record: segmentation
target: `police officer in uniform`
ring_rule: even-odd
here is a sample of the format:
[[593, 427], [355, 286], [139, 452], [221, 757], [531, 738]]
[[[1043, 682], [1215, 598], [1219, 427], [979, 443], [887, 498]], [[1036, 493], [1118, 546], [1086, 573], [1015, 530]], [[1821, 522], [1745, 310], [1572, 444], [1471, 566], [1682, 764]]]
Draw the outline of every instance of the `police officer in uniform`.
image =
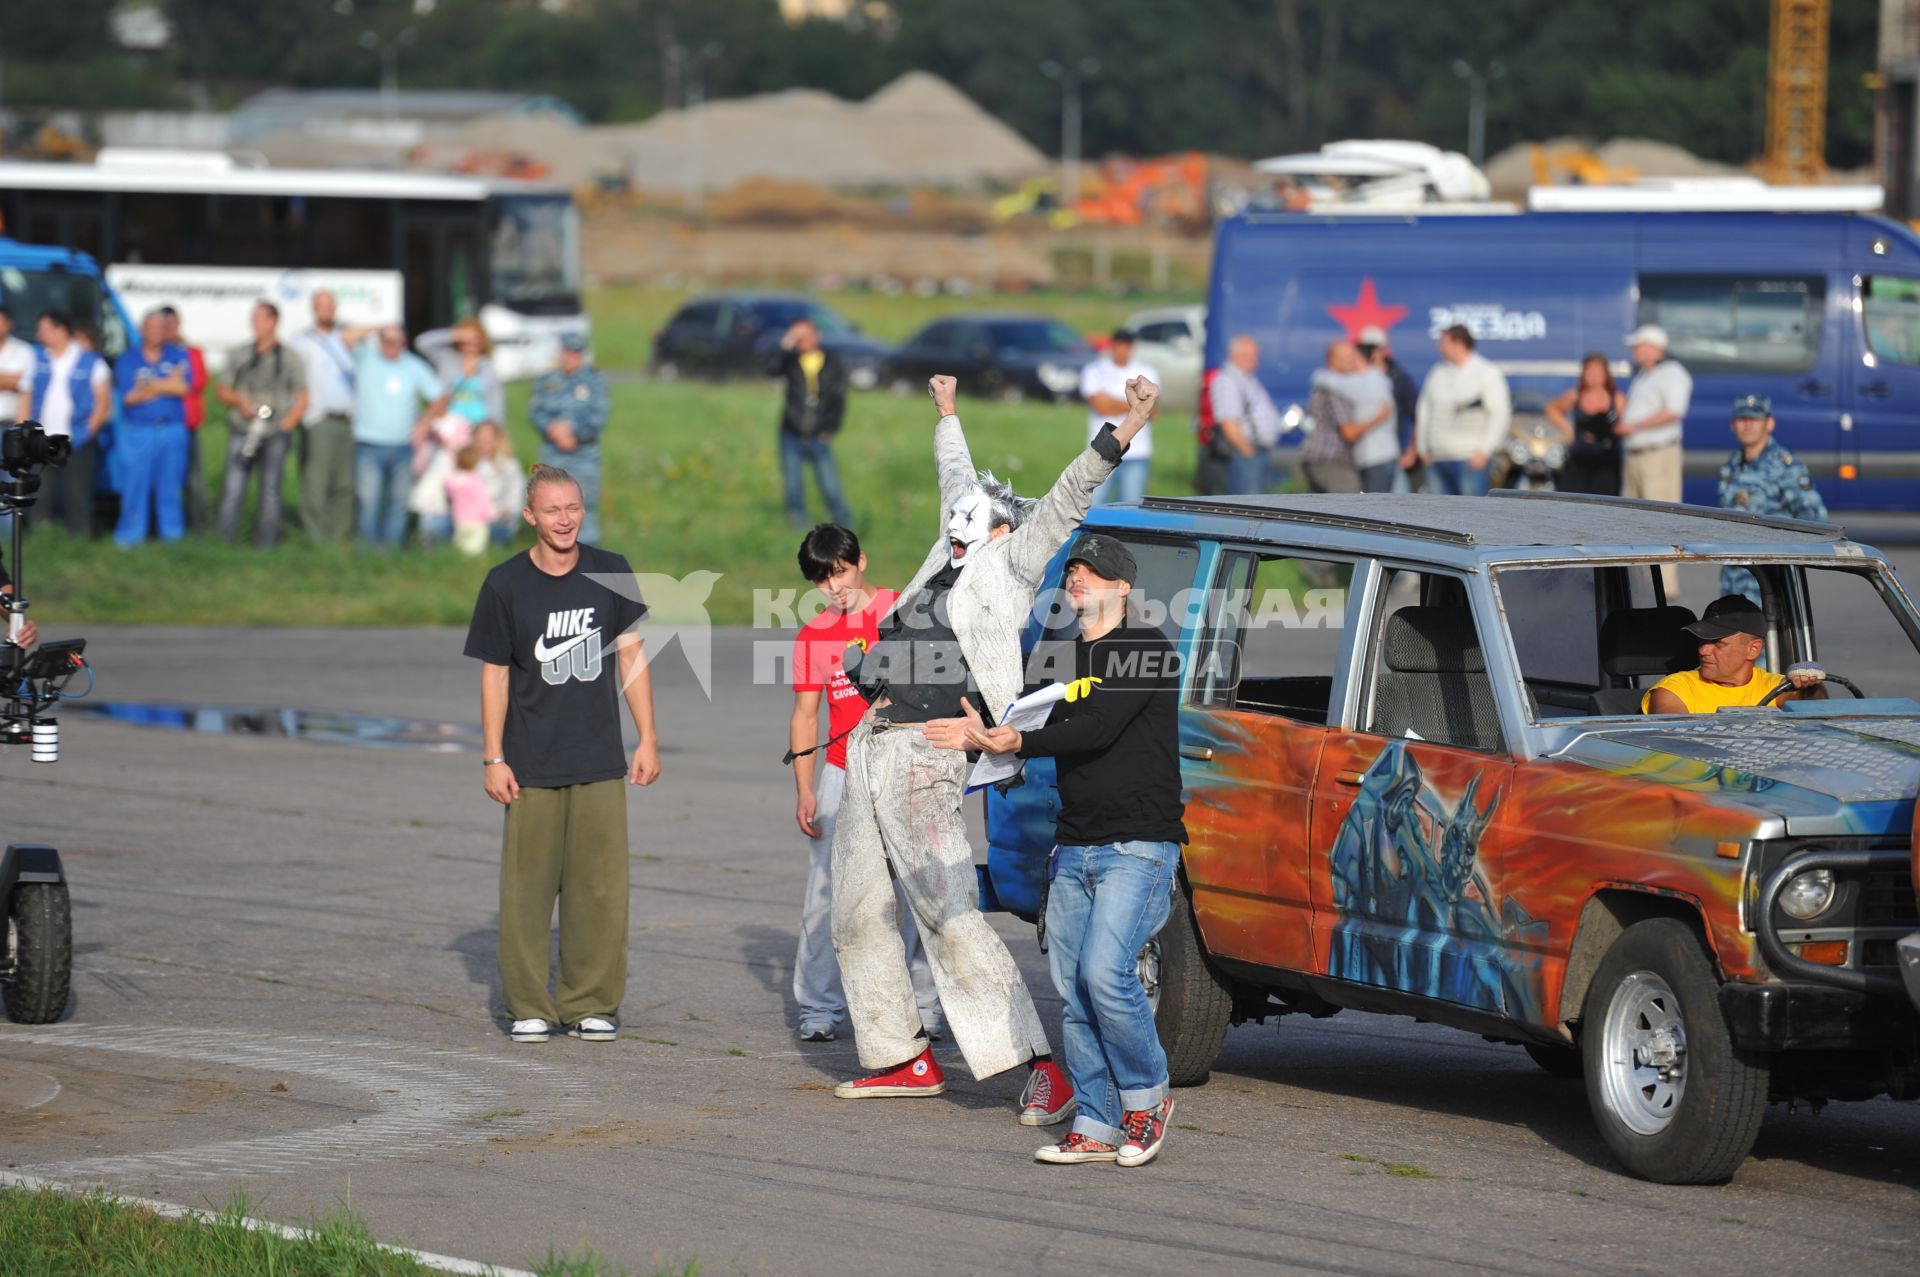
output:
[[600, 436], [609, 418], [610, 400], [603, 373], [586, 362], [586, 335], [572, 332], [562, 337], [559, 368], [539, 379], [533, 390], [529, 410], [533, 426], [542, 440], [538, 456], [540, 463], [567, 470], [577, 482], [586, 511], [578, 539], [592, 545], [600, 542], [598, 501], [601, 483]]
[[[1751, 394], [1734, 401], [1731, 428], [1739, 445], [1719, 471], [1719, 505], [1724, 509], [1760, 515], [1782, 516], [1812, 521], [1826, 521], [1830, 516], [1806, 466], [1772, 438], [1775, 425], [1768, 396]], [[1721, 574], [1721, 595], [1745, 595], [1757, 604], [1762, 601], [1759, 583], [1752, 572], [1742, 567], [1723, 567]]]

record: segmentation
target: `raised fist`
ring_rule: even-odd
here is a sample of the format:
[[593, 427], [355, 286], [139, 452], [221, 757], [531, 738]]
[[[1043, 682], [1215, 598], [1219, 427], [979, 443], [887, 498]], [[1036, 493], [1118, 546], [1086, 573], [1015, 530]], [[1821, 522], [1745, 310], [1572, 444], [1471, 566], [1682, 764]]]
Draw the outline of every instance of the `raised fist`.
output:
[[1131, 379], [1125, 384], [1126, 395], [1130, 410], [1146, 415], [1150, 414], [1156, 406], [1160, 387], [1143, 375]]
[[954, 415], [956, 402], [957, 388], [956, 378], [950, 375], [935, 375], [928, 381], [928, 388], [937, 411], [943, 416]]

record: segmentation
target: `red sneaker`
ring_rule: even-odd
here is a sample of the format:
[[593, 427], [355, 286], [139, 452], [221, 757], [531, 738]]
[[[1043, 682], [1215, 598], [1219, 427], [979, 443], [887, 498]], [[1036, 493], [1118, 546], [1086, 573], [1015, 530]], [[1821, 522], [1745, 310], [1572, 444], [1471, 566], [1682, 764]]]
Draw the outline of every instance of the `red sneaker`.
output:
[[1093, 1140], [1079, 1132], [1074, 1131], [1069, 1133], [1057, 1143], [1037, 1150], [1035, 1160], [1046, 1163], [1071, 1164], [1101, 1161], [1111, 1162], [1117, 1160], [1118, 1151], [1114, 1146]]
[[1122, 1122], [1125, 1138], [1116, 1159], [1121, 1167], [1140, 1166], [1154, 1159], [1164, 1141], [1167, 1123], [1173, 1109], [1173, 1097], [1169, 1095], [1155, 1109], [1125, 1112]]
[[1072, 1086], [1056, 1063], [1050, 1060], [1035, 1064], [1030, 1071], [1020, 1102], [1019, 1122], [1024, 1125], [1041, 1126], [1054, 1125], [1074, 1117], [1077, 1105]]
[[941, 1095], [946, 1090], [943, 1075], [929, 1048], [903, 1065], [836, 1085], [834, 1094], [839, 1098], [899, 1097], [929, 1097]]

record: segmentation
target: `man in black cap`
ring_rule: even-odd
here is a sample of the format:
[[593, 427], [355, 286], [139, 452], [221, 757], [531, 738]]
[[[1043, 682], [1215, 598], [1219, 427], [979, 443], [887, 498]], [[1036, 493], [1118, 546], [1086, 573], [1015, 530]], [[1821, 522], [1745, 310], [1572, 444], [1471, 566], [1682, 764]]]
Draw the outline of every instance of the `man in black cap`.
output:
[[1034, 1155], [1045, 1163], [1116, 1161], [1123, 1166], [1142, 1165], [1158, 1154], [1172, 1109], [1167, 1061], [1138, 971], [1136, 956], [1167, 920], [1182, 846], [1187, 840], [1178, 756], [1179, 655], [1161, 631], [1130, 616], [1127, 603], [1138, 569], [1129, 548], [1108, 534], [1089, 531], [1074, 542], [1063, 585], [1081, 626], [1075, 645], [1075, 678], [1043, 727], [1024, 733], [1008, 725], [989, 729], [965, 701], [966, 717], [927, 724], [928, 740], [945, 748], [1057, 758], [1060, 806], [1045, 909], [1051, 976], [1062, 999], [1067, 1070], [1078, 1098], [1078, 1111], [1068, 1135]]
[[1642, 696], [1643, 714], [1710, 714], [1723, 707], [1759, 705], [1778, 688], [1790, 682], [1794, 690], [1783, 693], [1771, 703], [1794, 699], [1825, 699], [1825, 673], [1821, 666], [1807, 661], [1790, 666], [1785, 676], [1773, 674], [1757, 664], [1764, 650], [1767, 625], [1765, 614], [1745, 595], [1729, 594], [1710, 603], [1701, 619], [1683, 629], [1699, 642], [1700, 667], [1665, 676]]

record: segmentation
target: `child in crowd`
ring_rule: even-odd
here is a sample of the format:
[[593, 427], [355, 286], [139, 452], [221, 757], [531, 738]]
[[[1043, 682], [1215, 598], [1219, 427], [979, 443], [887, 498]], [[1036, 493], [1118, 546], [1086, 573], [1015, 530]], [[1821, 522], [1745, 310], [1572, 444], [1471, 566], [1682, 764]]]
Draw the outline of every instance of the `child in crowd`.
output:
[[525, 503], [526, 473], [514, 455], [505, 431], [494, 422], [483, 422], [474, 430], [473, 443], [478, 453], [477, 472], [486, 480], [493, 510], [491, 537], [495, 544], [510, 544], [516, 535], [520, 521], [519, 514]]
[[480, 453], [476, 446], [469, 444], [458, 451], [453, 462], [453, 469], [445, 478], [445, 491], [451, 511], [453, 545], [462, 554], [475, 558], [485, 552], [496, 511], [486, 478], [478, 472]]
[[453, 529], [452, 513], [448, 497], [447, 479], [454, 472], [456, 455], [472, 442], [472, 429], [467, 420], [451, 412], [436, 419], [424, 438], [416, 442], [413, 466], [415, 478], [408, 500], [409, 509], [418, 517], [419, 544], [424, 547], [445, 543], [450, 537]]

